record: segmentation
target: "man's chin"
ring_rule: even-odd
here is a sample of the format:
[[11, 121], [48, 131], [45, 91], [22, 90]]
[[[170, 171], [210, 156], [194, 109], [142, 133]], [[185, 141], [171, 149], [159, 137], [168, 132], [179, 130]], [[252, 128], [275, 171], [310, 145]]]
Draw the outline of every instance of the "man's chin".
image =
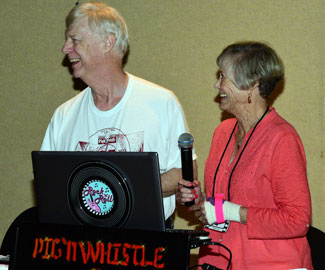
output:
[[80, 73], [79, 73], [75, 71], [74, 70], [72, 74], [74, 78], [80, 78]]

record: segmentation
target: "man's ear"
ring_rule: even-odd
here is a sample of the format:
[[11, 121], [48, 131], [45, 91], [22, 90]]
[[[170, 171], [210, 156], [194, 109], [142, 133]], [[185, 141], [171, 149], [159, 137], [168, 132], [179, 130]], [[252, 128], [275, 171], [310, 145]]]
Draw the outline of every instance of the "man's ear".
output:
[[105, 52], [109, 52], [113, 50], [114, 47], [116, 42], [116, 38], [114, 34], [111, 34], [107, 35], [104, 39], [104, 50]]

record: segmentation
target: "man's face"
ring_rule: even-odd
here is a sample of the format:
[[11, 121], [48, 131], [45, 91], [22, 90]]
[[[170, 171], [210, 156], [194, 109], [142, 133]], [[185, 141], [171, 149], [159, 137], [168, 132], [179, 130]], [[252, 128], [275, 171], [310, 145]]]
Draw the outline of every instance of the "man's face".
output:
[[71, 25], [69, 27], [66, 32], [66, 40], [63, 46], [62, 52], [67, 55], [70, 62], [72, 66], [73, 72], [73, 76], [76, 78], [80, 78], [87, 83], [87, 80], [91, 79], [97, 72], [103, 63], [104, 55], [103, 47], [104, 43], [98, 34], [94, 33], [89, 29], [87, 17], [77, 20]]

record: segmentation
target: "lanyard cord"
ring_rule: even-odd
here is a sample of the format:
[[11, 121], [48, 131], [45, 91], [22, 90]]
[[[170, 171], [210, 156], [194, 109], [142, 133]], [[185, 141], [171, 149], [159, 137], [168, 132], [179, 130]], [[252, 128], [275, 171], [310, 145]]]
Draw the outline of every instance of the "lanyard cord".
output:
[[215, 187], [216, 177], [220, 166], [223, 159], [225, 153], [227, 149], [234, 132], [236, 127], [238, 123], [238, 121], [237, 121], [232, 131], [225, 148], [221, 157], [218, 165], [215, 172], [213, 185], [212, 196], [214, 196], [215, 192]]
[[[269, 110], [269, 108], [267, 105], [267, 109], [255, 125], [252, 131], [243, 148], [231, 172], [228, 183], [228, 196], [227, 200], [230, 201], [230, 186], [233, 173], [244, 151], [254, 132], [256, 128], [261, 121], [265, 116]], [[219, 169], [220, 165], [225, 153], [228, 146], [233, 135], [235, 129], [238, 123], [238, 121], [237, 121], [229, 138], [226, 146], [220, 160], [215, 173], [214, 178], [213, 189], [213, 193], [212, 193], [214, 196], [215, 189], [215, 185], [217, 173]]]

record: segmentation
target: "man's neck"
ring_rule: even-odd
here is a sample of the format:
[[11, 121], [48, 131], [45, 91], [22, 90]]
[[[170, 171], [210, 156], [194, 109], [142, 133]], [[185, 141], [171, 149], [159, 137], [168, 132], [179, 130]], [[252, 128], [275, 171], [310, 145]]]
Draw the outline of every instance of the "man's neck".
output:
[[113, 107], [117, 105], [124, 95], [128, 84], [128, 76], [122, 69], [119, 71], [111, 72], [105, 76], [102, 76], [99, 80], [95, 81], [93, 85], [90, 85], [91, 88], [95, 106], [100, 110], [105, 111], [112, 109]]

